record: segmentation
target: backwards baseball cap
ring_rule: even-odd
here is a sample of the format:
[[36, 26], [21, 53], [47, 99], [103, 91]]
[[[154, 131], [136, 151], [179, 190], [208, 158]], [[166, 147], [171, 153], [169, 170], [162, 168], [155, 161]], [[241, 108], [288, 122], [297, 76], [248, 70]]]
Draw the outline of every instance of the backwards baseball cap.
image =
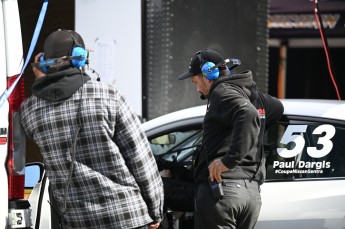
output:
[[201, 69], [203, 64], [207, 62], [211, 62], [215, 64], [216, 65], [219, 63], [223, 62], [226, 60], [220, 54], [215, 51], [207, 49], [205, 49], [195, 53], [191, 60], [189, 67], [189, 71], [184, 73], [178, 77], [179, 81], [201, 73]]
[[57, 58], [65, 56], [71, 56], [72, 51], [75, 46], [80, 47], [85, 49], [85, 45], [83, 40], [81, 36], [77, 33], [75, 31], [67, 30], [57, 30], [49, 35], [46, 39], [44, 45], [44, 51], [45, 59], [50, 59]]

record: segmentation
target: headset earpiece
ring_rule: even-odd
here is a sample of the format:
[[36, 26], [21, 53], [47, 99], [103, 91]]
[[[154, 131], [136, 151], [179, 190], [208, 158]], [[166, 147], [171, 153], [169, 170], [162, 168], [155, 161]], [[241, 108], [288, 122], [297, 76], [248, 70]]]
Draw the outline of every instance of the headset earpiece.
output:
[[72, 39], [74, 44], [72, 49], [70, 53], [70, 55], [72, 58], [71, 62], [73, 67], [80, 68], [84, 67], [87, 64], [88, 60], [88, 53], [82, 46], [78, 41], [74, 35], [72, 31], [68, 30], [63, 30], [66, 32], [70, 35]]
[[[40, 56], [39, 61], [42, 63], [46, 62], [45, 58], [44, 57], [44, 53]], [[44, 73], [47, 73], [48, 69], [48, 67], [44, 66], [41, 67], [41, 68]]]
[[88, 53], [84, 48], [80, 47], [74, 47], [71, 54], [72, 58], [71, 62], [74, 67], [79, 68], [84, 67], [87, 63]]
[[201, 68], [201, 71], [203, 75], [204, 76], [209, 80], [214, 80], [218, 78], [219, 76], [219, 70], [220, 69], [216, 68], [213, 69], [214, 66], [217, 66], [212, 62], [207, 62], [203, 64]]
[[217, 64], [217, 65], [212, 62], [206, 62], [202, 57], [202, 51], [198, 51], [196, 54], [199, 61], [201, 63], [200, 68], [203, 75], [205, 77], [209, 80], [214, 80], [218, 78], [220, 74], [218, 67], [221, 65], [219, 64]]

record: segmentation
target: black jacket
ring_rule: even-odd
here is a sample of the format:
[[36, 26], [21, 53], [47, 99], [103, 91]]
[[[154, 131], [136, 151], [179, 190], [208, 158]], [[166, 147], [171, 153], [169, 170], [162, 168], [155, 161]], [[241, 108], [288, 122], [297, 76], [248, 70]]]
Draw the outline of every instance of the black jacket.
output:
[[220, 77], [214, 81], [209, 92], [209, 103], [207, 112], [205, 116], [203, 125], [204, 135], [202, 148], [197, 156], [195, 161], [194, 180], [198, 183], [206, 181], [209, 175], [208, 166], [214, 159], [221, 158], [224, 165], [231, 170], [222, 174], [222, 178], [229, 179], [253, 179], [259, 182], [260, 184], [264, 182], [265, 176], [265, 158], [263, 154], [262, 145], [265, 127], [278, 121], [282, 114], [284, 109], [282, 104], [279, 100], [275, 98], [257, 91], [255, 82], [253, 80], [251, 71], [246, 71], [236, 75]]

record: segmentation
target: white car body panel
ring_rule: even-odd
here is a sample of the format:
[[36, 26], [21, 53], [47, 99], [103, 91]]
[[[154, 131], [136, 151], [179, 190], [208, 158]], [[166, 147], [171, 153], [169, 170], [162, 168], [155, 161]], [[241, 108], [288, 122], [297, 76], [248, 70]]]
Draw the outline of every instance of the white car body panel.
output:
[[313, 117], [321, 117], [330, 119], [345, 120], [345, 101], [329, 100], [319, 100], [297, 99], [283, 99], [282, 101], [284, 104], [284, 110], [285, 108], [284, 114], [289, 115], [295, 115]]
[[284, 182], [273, 182], [265, 183], [261, 186], [262, 206], [256, 229], [279, 228], [279, 229], [298, 228], [313, 228], [343, 229], [345, 224], [345, 179], [341, 180], [304, 181]]
[[[293, 115], [313, 117], [321, 117], [325, 118], [341, 120], [345, 120], [345, 101], [327, 100], [316, 100], [286, 99], [282, 99], [284, 106], [284, 115]], [[194, 107], [192, 108], [188, 108], [161, 116], [144, 123], [143, 122], [143, 127], [145, 131], [150, 131], [158, 126], [165, 125], [169, 123], [173, 123], [185, 119], [202, 118], [206, 112], [206, 104], [201, 106]]]

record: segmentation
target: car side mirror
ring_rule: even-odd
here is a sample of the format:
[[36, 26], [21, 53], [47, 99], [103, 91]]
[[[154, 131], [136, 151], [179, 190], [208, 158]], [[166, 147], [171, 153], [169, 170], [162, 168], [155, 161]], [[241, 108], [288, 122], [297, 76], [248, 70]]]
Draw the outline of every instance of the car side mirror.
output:
[[29, 163], [25, 165], [25, 188], [28, 189], [33, 189], [37, 183], [41, 181], [43, 175], [44, 169], [44, 165], [41, 163], [37, 163], [37, 162], [35, 163]]
[[166, 145], [175, 144], [176, 142], [176, 136], [173, 134], [165, 134], [167, 135], [163, 135], [159, 137], [155, 138], [150, 141], [152, 145], [153, 144], [162, 145]]

